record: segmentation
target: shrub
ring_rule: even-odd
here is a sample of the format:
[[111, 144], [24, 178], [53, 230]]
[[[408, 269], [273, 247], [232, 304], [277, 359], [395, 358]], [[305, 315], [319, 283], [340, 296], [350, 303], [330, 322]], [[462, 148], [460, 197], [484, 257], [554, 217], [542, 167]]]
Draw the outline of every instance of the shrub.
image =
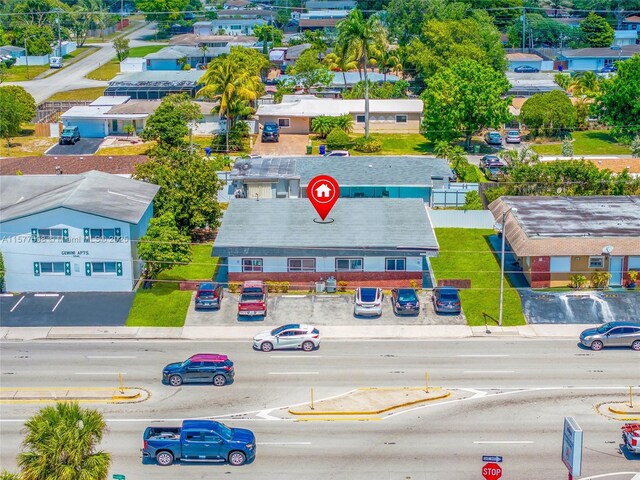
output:
[[289, 291], [290, 283], [285, 281], [280, 283], [280, 290], [282, 293], [286, 293]]
[[571, 288], [575, 288], [579, 289], [583, 288], [586, 283], [587, 283], [587, 279], [585, 276], [578, 274], [571, 276], [569, 285]]
[[[246, 149], [249, 136], [249, 125], [244, 121], [237, 121], [231, 128], [229, 131], [229, 151], [240, 151]], [[213, 152], [221, 152], [226, 150], [226, 137], [224, 133], [214, 135], [211, 145]]]
[[265, 283], [267, 287], [267, 291], [270, 293], [277, 293], [278, 291], [278, 283], [276, 282], [265, 282]]
[[346, 281], [338, 281], [337, 283], [339, 292], [346, 292], [347, 286], [348, 286], [348, 282]]
[[592, 275], [590, 279], [591, 285], [595, 288], [607, 288], [611, 275], [609, 272], [599, 271], [595, 271]]
[[573, 157], [574, 153], [573, 140], [569, 137], [565, 137], [562, 141], [562, 156], [567, 157]]
[[321, 116], [315, 117], [312, 121], [311, 128], [313, 132], [318, 134], [321, 139], [323, 139], [335, 129], [340, 129], [348, 133], [352, 132], [353, 128], [353, 117], [349, 114], [345, 114], [337, 117], [331, 116]]
[[465, 204], [459, 209], [466, 210], [483, 210], [483, 205], [478, 192], [474, 191], [468, 191], [465, 196]]
[[631, 154], [635, 157], [640, 158], [640, 136], [636, 136], [632, 142], [631, 143], [630, 150], [631, 148]]
[[496, 199], [506, 194], [506, 190], [503, 186], [499, 187], [489, 188], [484, 191], [484, 194], [488, 204], [492, 202]]
[[359, 137], [355, 142], [353, 148], [357, 151], [365, 153], [371, 153], [378, 152], [382, 150], [382, 141], [371, 138]]
[[242, 285], [242, 283], [238, 282], [229, 282], [228, 287], [230, 293], [237, 293], [239, 292]]
[[418, 281], [414, 280], [410, 280], [410, 284], [411, 288], [416, 289], [420, 288]]
[[326, 142], [330, 149], [337, 149], [346, 148], [351, 142], [349, 135], [344, 131], [338, 128], [335, 128], [327, 135]]
[[182, 66], [182, 70], [185, 71], [191, 70], [191, 65], [187, 63]]

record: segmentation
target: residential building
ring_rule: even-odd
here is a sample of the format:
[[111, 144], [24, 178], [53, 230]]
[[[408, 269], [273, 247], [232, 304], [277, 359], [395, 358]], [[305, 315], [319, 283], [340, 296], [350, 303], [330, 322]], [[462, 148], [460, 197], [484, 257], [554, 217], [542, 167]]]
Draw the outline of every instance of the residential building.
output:
[[[364, 99], [323, 99], [310, 95], [284, 95], [281, 104], [267, 104], [259, 105], [256, 113], [260, 126], [264, 126], [264, 122], [276, 122], [280, 127], [280, 134], [307, 134], [311, 132], [311, 121], [317, 116], [339, 116], [347, 113], [354, 118], [354, 132], [363, 132], [365, 123], [364, 106]], [[419, 133], [423, 109], [423, 102], [419, 99], [370, 99], [369, 104], [369, 123], [371, 132], [384, 133]]]
[[108, 96], [127, 96], [133, 99], [142, 99], [147, 100], [160, 99], [169, 94], [182, 93], [186, 93], [193, 97], [201, 87], [200, 80], [206, 71], [195, 69], [187, 71], [147, 71], [123, 74], [117, 76], [109, 82], [104, 94]]
[[220, 18], [210, 21], [201, 21], [193, 24], [193, 33], [200, 36], [223, 35], [237, 36], [241, 35], [248, 36], [253, 35], [253, 30], [255, 26], [261, 25], [265, 25], [269, 22], [262, 18]]
[[441, 188], [449, 183], [453, 174], [446, 160], [426, 157], [395, 156], [361, 156], [341, 157], [337, 162], [335, 157], [308, 157], [238, 159], [230, 175], [234, 191], [240, 196], [251, 200], [277, 198], [307, 198], [307, 185], [317, 175], [329, 175], [336, 179], [340, 187], [340, 198], [418, 198], [427, 203], [431, 202], [433, 189]]
[[517, 258], [524, 275], [533, 288], [565, 287], [570, 285], [572, 275], [584, 275], [588, 281], [595, 272], [607, 272], [611, 274], [610, 286], [622, 286], [629, 270], [640, 270], [640, 196], [600, 196], [534, 197], [524, 196], [520, 197], [501, 197], [490, 204], [489, 208], [496, 220], [501, 223], [504, 213], [512, 208], [512, 213], [506, 216], [506, 241]]
[[153, 212], [153, 200], [159, 188], [155, 185], [101, 172], [92, 171], [77, 175], [3, 176], [0, 185], [0, 250], [4, 257], [6, 287], [8, 291], [25, 292], [131, 291], [140, 275], [142, 266], [137, 254], [137, 241], [145, 234]]
[[[127, 96], [103, 96], [86, 106], [76, 106], [72, 107], [61, 115], [61, 120], [65, 126], [78, 126], [82, 138], [102, 138], [112, 135], [126, 135], [127, 126], [131, 125], [136, 133], [140, 133], [144, 128], [147, 119], [161, 105], [161, 100], [133, 100]], [[218, 104], [209, 102], [194, 102], [200, 107], [202, 115], [201, 124], [210, 124], [219, 121], [217, 114], [211, 113]]]
[[308, 11], [321, 10], [345, 10], [349, 11], [355, 9], [357, 2], [354, 0], [309, 0], [305, 3], [305, 7]]
[[0, 56], [6, 55], [17, 59], [26, 55], [26, 51], [25, 48], [11, 45], [5, 45], [0, 47]]
[[542, 71], [542, 66], [543, 58], [537, 54], [523, 53], [507, 53], [506, 56], [508, 63], [508, 70], [513, 71], [516, 67], [526, 66], [535, 68]]
[[235, 36], [229, 35], [198, 35], [193, 33], [189, 33], [172, 37], [168, 42], [170, 46], [181, 46], [200, 47], [203, 45], [213, 48], [229, 48], [236, 46], [253, 47], [258, 40], [257, 37], [240, 35]]
[[626, 29], [624, 30], [615, 30], [615, 33], [613, 45], [616, 46], [622, 46], [633, 45], [637, 44], [638, 40], [638, 31], [631, 29]]
[[622, 28], [628, 30], [634, 30], [636, 31], [640, 30], [640, 16], [638, 15], [632, 15], [622, 20]]
[[220, 258], [221, 265], [228, 266], [228, 281], [258, 280], [290, 282], [291, 288], [306, 289], [310, 283], [333, 277], [338, 281], [347, 281], [350, 285], [407, 286], [413, 281], [419, 284], [430, 283], [428, 257], [437, 256], [439, 247], [424, 203], [418, 199], [362, 199], [340, 198], [334, 206], [325, 223], [321, 221], [308, 199], [292, 199], [285, 201], [275, 199], [231, 201], [217, 236], [212, 255]]
[[566, 60], [568, 63], [568, 69], [574, 71], [592, 71], [596, 72], [607, 66], [611, 66], [617, 61], [625, 60], [630, 58], [634, 55], [640, 53], [640, 45], [625, 45], [625, 46], [609, 48], [593, 48], [575, 49], [563, 50], [560, 60]]
[[303, 13], [294, 12], [292, 15], [292, 20], [297, 21], [300, 31], [309, 30], [334, 30], [338, 22], [348, 16], [350, 10], [340, 10], [329, 9], [325, 10], [313, 10]]
[[245, 8], [243, 9], [229, 9], [219, 10], [216, 12], [218, 19], [251, 19], [260, 18], [265, 20], [270, 23], [275, 22], [276, 10], [256, 9], [251, 9]]
[[[359, 82], [363, 82], [364, 78], [362, 74], [358, 72], [331, 72], [333, 75], [331, 82], [327, 87], [320, 87], [316, 89], [319, 91], [326, 89], [337, 90], [342, 91], [350, 89]], [[399, 77], [390, 73], [384, 74], [376, 72], [368, 72], [367, 75], [368, 82], [381, 84], [379, 83], [387, 82], [394, 83], [398, 81]], [[288, 75], [280, 75], [278, 80], [282, 81], [293, 80], [293, 77]], [[288, 64], [290, 63], [286, 60], [289, 52], [285, 56], [285, 63]]]

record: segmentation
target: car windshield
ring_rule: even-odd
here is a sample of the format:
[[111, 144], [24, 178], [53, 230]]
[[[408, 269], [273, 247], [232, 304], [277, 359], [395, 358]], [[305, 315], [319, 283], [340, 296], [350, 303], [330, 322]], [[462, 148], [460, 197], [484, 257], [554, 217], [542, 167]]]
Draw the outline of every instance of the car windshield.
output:
[[376, 295], [377, 291], [376, 289], [366, 288], [362, 288], [360, 292], [360, 297], [363, 302], [374, 302], [376, 299]]
[[263, 290], [259, 287], [246, 287], [248, 288], [244, 288], [242, 292], [244, 294], [262, 294], [263, 292]]
[[511, 131], [507, 134], [512, 137], [515, 137], [519, 136], [519, 132], [515, 131]]
[[400, 301], [409, 302], [413, 302], [417, 300], [417, 298], [414, 292], [410, 290], [406, 291], [401, 290], [399, 293], [398, 297]]
[[188, 359], [183, 362], [182, 361], [181, 367], [186, 367], [191, 363], [191, 359]]
[[612, 328], [613, 324], [611, 323], [607, 323], [605, 324], [604, 324], [598, 328], [597, 327], [597, 332], [601, 334], [603, 334], [610, 330]]
[[277, 328], [271, 331], [270, 333], [274, 336], [284, 331], [285, 330], [293, 328], [297, 328], [300, 326], [296, 324], [295, 325], [291, 324], [289, 325], [285, 325]]
[[489, 134], [490, 138], [499, 138], [500, 136], [500, 134], [496, 132], [492, 132]]
[[458, 297], [457, 293], [455, 292], [451, 292], [443, 291], [445, 292], [440, 292], [440, 299], [443, 300], [453, 301], [457, 301]]
[[490, 174], [492, 174], [493, 175], [502, 173], [502, 167], [498, 166], [490, 166], [488, 170], [489, 170]]
[[264, 131], [276, 131], [277, 129], [277, 125], [273, 124], [265, 124], [264, 129]]
[[231, 440], [233, 436], [233, 433], [231, 429], [225, 425], [218, 422], [217, 427], [217, 433], [226, 440]]

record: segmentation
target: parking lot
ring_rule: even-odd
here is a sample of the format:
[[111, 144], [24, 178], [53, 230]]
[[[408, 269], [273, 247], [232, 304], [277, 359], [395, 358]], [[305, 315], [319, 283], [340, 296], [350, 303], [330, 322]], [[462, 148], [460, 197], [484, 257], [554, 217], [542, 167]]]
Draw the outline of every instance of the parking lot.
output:
[[46, 155], [92, 155], [98, 150], [104, 139], [100, 138], [83, 138], [74, 145], [61, 145], [57, 144], [51, 147], [46, 153]]
[[121, 326], [125, 325], [133, 300], [134, 293], [73, 292], [69, 293], [34, 293], [0, 296], [0, 327], [15, 327], [26, 326], [31, 327], [54, 326]]
[[354, 299], [352, 294], [315, 295], [309, 294], [281, 294], [268, 296], [267, 317], [253, 317], [239, 318], [237, 314], [239, 294], [225, 293], [220, 310], [195, 310], [193, 298], [186, 317], [185, 326], [226, 325], [234, 325], [240, 322], [263, 322], [269, 325], [278, 325], [290, 323], [306, 323], [319, 326], [330, 325], [466, 325], [465, 315], [436, 315], [433, 306], [431, 292], [420, 292], [421, 313], [417, 316], [395, 316], [388, 294], [383, 301], [383, 314], [379, 317], [355, 317], [353, 313]]

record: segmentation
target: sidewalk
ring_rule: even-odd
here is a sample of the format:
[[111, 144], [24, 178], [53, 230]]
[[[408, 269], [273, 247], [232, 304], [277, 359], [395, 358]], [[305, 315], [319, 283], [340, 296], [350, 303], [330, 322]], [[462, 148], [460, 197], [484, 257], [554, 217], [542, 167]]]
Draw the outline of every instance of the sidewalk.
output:
[[[254, 335], [262, 331], [276, 328], [278, 325], [268, 325], [258, 322], [256, 323], [232, 326], [198, 326], [178, 328], [138, 327], [0, 327], [0, 340], [9, 341], [53, 340], [69, 340], [76, 339], [91, 340], [102, 339], [161, 340], [185, 340], [189, 341], [206, 340], [233, 341], [241, 340], [250, 341]], [[368, 325], [346, 326], [323, 326], [320, 331], [324, 340], [421, 340], [481, 337], [564, 338], [577, 340], [580, 332], [587, 328], [592, 328], [593, 324], [538, 324], [514, 327], [505, 327], [489, 326], [487, 331], [484, 326], [471, 327], [462, 325]]]

